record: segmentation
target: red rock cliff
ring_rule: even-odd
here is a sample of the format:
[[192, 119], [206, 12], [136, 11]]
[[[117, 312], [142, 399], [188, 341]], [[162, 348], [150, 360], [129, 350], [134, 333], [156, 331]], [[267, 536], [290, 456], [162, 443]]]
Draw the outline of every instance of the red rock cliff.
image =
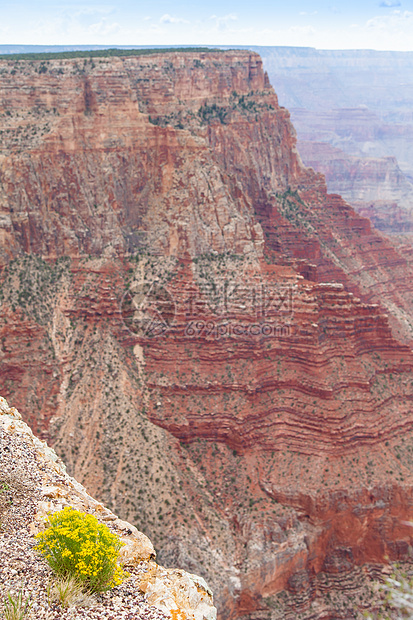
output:
[[350, 600], [358, 611], [373, 606], [369, 585], [390, 559], [407, 560], [412, 537], [405, 522], [412, 518], [412, 451], [411, 256], [401, 253], [337, 195], [327, 195], [323, 177], [301, 166], [287, 110], [280, 108], [257, 55], [248, 52], [180, 53], [88, 60], [0, 61], [0, 201], [2, 288], [0, 392], [12, 399], [37, 431], [45, 435], [88, 489], [152, 537], [164, 562], [175, 563], [209, 577], [222, 617], [337, 618], [346, 616]]

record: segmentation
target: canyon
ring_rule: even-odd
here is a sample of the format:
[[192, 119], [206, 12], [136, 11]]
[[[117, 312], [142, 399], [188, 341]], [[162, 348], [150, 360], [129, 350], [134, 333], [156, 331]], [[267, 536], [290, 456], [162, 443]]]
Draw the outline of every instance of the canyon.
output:
[[413, 55], [409, 52], [405, 53], [368, 50], [321, 50], [310, 48], [278, 47], [251, 47], [260, 54], [282, 104], [290, 110], [298, 136], [298, 149], [305, 163], [326, 175], [328, 190], [341, 195], [363, 215], [370, 217], [376, 226], [387, 232], [412, 232], [412, 135]]
[[338, 195], [328, 193], [324, 177], [301, 162], [289, 113], [279, 102], [258, 54], [245, 51], [182, 51], [68, 59], [0, 60], [0, 264], [1, 268], [0, 359], [0, 393], [16, 406], [36, 434], [48, 441], [88, 492], [150, 537], [164, 566], [179, 566], [208, 580], [221, 618], [329, 620], [356, 617], [381, 605], [375, 583], [389, 574], [389, 561], [409, 562], [413, 510], [412, 247], [402, 236], [385, 236]]

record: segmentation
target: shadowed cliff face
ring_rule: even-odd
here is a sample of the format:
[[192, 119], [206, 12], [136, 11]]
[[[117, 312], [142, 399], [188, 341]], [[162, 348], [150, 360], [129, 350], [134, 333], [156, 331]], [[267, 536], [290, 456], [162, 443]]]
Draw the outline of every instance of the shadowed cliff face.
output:
[[403, 560], [409, 557], [411, 534], [405, 522], [413, 518], [412, 493], [413, 442], [411, 325], [412, 317], [411, 253], [399, 250], [337, 195], [327, 194], [323, 177], [301, 166], [287, 110], [280, 108], [257, 55], [248, 52], [170, 53], [137, 58], [0, 62], [0, 204], [1, 244], [0, 391], [14, 401], [36, 432], [45, 435], [85, 487], [152, 538], [163, 561], [209, 577], [222, 618], [347, 618], [350, 602], [355, 616], [375, 604], [370, 582], [381, 575], [386, 558]]

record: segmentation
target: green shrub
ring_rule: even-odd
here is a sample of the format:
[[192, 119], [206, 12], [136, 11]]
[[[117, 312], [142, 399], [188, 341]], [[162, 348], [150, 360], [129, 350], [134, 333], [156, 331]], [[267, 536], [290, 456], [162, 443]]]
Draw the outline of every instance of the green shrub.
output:
[[64, 577], [73, 576], [90, 592], [102, 592], [122, 583], [128, 575], [117, 562], [120, 548], [124, 545], [117, 536], [111, 533], [106, 525], [101, 523], [93, 516], [68, 507], [48, 517], [49, 525], [45, 531], [37, 534], [38, 543], [36, 547], [43, 555], [53, 570], [60, 576]]

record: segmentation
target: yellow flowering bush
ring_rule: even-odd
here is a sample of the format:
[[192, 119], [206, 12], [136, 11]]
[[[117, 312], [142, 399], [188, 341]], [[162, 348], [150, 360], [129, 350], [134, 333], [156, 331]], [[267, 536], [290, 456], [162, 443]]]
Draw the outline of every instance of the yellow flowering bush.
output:
[[70, 507], [65, 508], [48, 517], [48, 526], [46, 530], [36, 535], [37, 541], [36, 549], [40, 551], [54, 571], [62, 577], [73, 576], [91, 592], [102, 592], [122, 583], [128, 575], [117, 562], [119, 551], [123, 544], [116, 535], [112, 534], [106, 525], [100, 524], [94, 516], [81, 512]]

